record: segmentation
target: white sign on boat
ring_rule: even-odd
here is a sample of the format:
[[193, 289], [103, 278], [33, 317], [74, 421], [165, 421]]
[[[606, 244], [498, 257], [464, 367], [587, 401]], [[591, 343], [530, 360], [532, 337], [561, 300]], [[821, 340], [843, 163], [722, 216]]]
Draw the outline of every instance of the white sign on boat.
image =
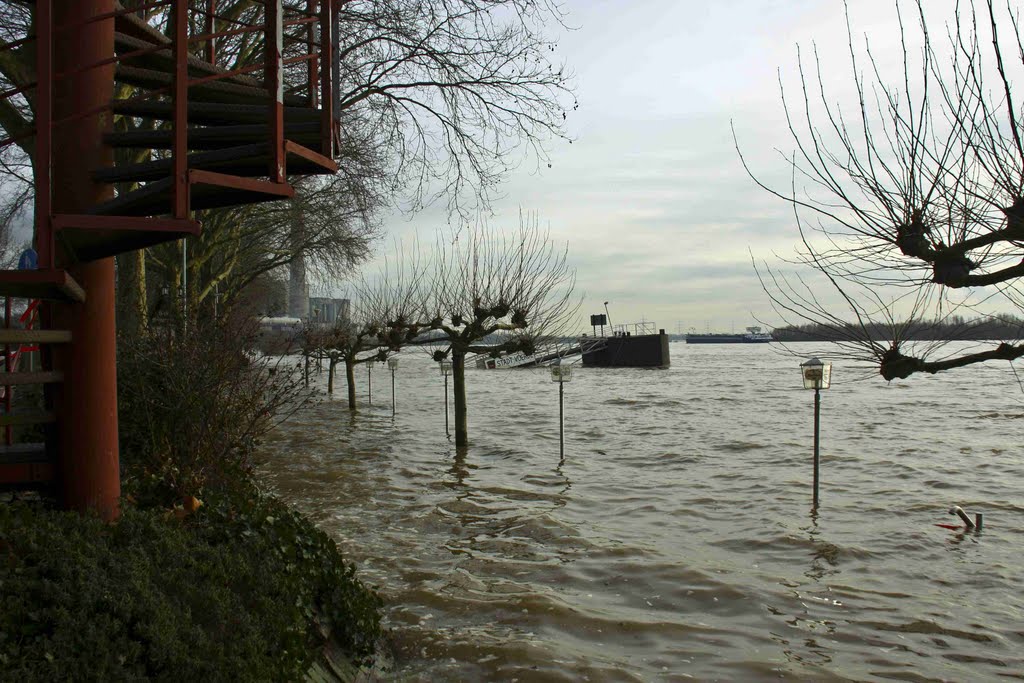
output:
[[534, 358], [534, 356], [528, 356], [521, 353], [517, 353], [495, 359], [492, 367], [496, 368], [507, 367], [513, 367], [525, 364], [531, 362]]

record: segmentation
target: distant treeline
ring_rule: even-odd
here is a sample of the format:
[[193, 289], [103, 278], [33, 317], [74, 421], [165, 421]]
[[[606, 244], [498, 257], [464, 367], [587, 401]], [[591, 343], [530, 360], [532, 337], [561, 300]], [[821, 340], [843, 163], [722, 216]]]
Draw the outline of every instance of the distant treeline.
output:
[[1024, 338], [1024, 319], [1009, 315], [994, 317], [969, 319], [959, 316], [951, 316], [942, 320], [890, 324], [868, 323], [863, 326], [851, 323], [829, 326], [816, 324], [792, 325], [775, 328], [772, 332], [774, 340], [784, 342], [807, 341], [839, 341], [865, 338], [865, 333], [873, 340], [880, 341], [891, 340], [896, 332], [902, 340], [1016, 340]]

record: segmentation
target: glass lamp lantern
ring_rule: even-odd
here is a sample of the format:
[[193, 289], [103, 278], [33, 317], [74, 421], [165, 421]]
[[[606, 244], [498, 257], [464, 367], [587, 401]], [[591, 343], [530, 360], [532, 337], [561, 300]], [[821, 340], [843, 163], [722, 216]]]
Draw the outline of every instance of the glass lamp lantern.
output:
[[830, 384], [832, 364], [823, 362], [819, 359], [814, 357], [801, 364], [801, 369], [803, 381], [803, 387], [806, 389], [828, 389]]
[[439, 362], [440, 370], [443, 376], [448, 376], [452, 371], [453, 365], [451, 360], [447, 359], [444, 359]]
[[390, 357], [387, 361], [388, 368], [393, 372], [397, 369], [400, 360], [396, 357]]
[[566, 383], [571, 381], [572, 373], [572, 365], [567, 365], [555, 364], [550, 366], [551, 372], [551, 379], [553, 382]]

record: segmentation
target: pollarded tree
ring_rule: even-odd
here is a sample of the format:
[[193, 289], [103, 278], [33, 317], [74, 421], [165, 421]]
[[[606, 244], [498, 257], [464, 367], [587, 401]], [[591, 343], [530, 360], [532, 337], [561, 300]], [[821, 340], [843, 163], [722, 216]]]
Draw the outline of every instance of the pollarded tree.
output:
[[357, 365], [372, 362], [383, 362], [390, 356], [416, 340], [428, 327], [422, 320], [422, 304], [425, 273], [416, 254], [407, 259], [400, 250], [397, 258], [385, 261], [376, 277], [369, 279], [363, 278], [354, 287], [354, 299], [350, 318], [328, 329], [315, 330], [310, 334], [311, 345], [329, 361], [328, 393], [333, 393], [335, 367], [341, 363], [345, 365], [349, 410], [356, 412], [354, 369]]
[[[531, 354], [540, 338], [561, 333], [579, 305], [573, 299], [575, 276], [567, 261], [567, 248], [556, 245], [535, 219], [521, 218], [519, 230], [501, 233], [482, 226], [462, 230], [450, 244], [439, 246], [424, 306], [430, 329], [442, 332], [448, 349], [434, 353], [435, 361], [451, 354], [454, 384], [456, 446], [468, 446], [465, 358], [470, 353], [506, 354], [520, 352]], [[484, 340], [496, 333], [504, 333], [505, 338], [499, 345], [487, 344]]]
[[[788, 322], [807, 321], [823, 325], [843, 335], [847, 355], [872, 358], [887, 381], [920, 372], [934, 373], [994, 359], [1011, 361], [1024, 355], [1024, 343], [1018, 340], [990, 344], [987, 348], [954, 349], [932, 342], [915, 345], [908, 331], [927, 319], [943, 320], [970, 312], [990, 318], [998, 303], [1023, 308], [1020, 286], [1024, 268], [1024, 103], [1015, 88], [1024, 74], [1024, 38], [1015, 8], [988, 0], [933, 3], [895, 3], [900, 63], [889, 75], [867, 39], [859, 48], [848, 19], [851, 101], [845, 109], [831, 99], [817, 51], [810, 69], [801, 61], [797, 98], [782, 94], [795, 149], [788, 161], [793, 175], [792, 189], [780, 190], [757, 183], [792, 204], [803, 241], [800, 262], [818, 273], [860, 323], [852, 328], [825, 306], [820, 292], [801, 276], [791, 279], [768, 267], [761, 278], [778, 311]], [[891, 341], [876, 341], [868, 331], [881, 323], [890, 330]], [[930, 28], [940, 24], [942, 39], [934, 42]], [[935, 13], [945, 10], [941, 23]]]
[[353, 412], [357, 410], [355, 394], [354, 368], [361, 363], [384, 361], [388, 356], [388, 350], [381, 347], [376, 330], [362, 322], [351, 321], [328, 328], [307, 331], [307, 345], [312, 354], [328, 359], [328, 394], [333, 394], [336, 369], [337, 365], [344, 364], [346, 370], [347, 392], [349, 410]]

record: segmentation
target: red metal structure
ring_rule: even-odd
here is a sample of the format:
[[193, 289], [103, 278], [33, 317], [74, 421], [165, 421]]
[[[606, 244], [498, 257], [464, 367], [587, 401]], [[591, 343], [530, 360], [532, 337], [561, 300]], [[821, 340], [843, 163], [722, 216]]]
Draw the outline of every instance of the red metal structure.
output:
[[[200, 233], [196, 210], [283, 199], [295, 194], [288, 177], [335, 172], [336, 119], [332, 107], [333, 0], [246, 0], [245, 22], [220, 11], [240, 0], [138, 0], [129, 8], [114, 0], [21, 0], [33, 10], [34, 34], [0, 47], [0, 52], [34, 44], [37, 80], [0, 93], [0, 100], [19, 97], [30, 100], [35, 120], [34, 130], [0, 141], [0, 147], [34, 135], [36, 270], [0, 271], [0, 295], [45, 300], [40, 328], [0, 330], [0, 344], [39, 343], [43, 369], [26, 373], [7, 365], [5, 402], [16, 384], [45, 383], [46, 409], [37, 415], [2, 414], [2, 425], [49, 423], [45, 444], [7, 445], [0, 453], [0, 486], [53, 483], [66, 507], [116, 516], [119, 487], [115, 346], [114, 255]], [[254, 57], [228, 66], [220, 45], [241, 36], [264, 48]], [[116, 149], [141, 151], [145, 161], [115, 164]]]

